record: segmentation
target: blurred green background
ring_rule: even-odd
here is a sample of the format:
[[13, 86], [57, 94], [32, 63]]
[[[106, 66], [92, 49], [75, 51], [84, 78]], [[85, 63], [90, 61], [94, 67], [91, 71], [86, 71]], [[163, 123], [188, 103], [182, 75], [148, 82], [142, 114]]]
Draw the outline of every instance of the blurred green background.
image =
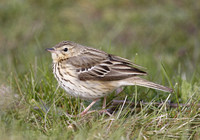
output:
[[[161, 84], [168, 85], [167, 79], [162, 70], [162, 63], [166, 71], [168, 76], [173, 85], [178, 89], [181, 85], [181, 79], [186, 80], [192, 84], [199, 82], [200, 43], [200, 2], [194, 1], [176, 1], [172, 0], [160, 1], [152, 0], [148, 1], [138, 0], [133, 1], [125, 0], [111, 0], [105, 1], [97, 0], [93, 1], [89, 0], [81, 0], [77, 1], [69, 0], [65, 1], [61, 0], [31, 0], [27, 1], [21, 0], [1, 0], [0, 7], [0, 51], [1, 57], [0, 70], [1, 84], [8, 84], [9, 78], [17, 75], [23, 79], [29, 73], [32, 67], [36, 72], [38, 68], [42, 68], [41, 71], [51, 71], [51, 59], [50, 54], [45, 51], [45, 49], [53, 46], [63, 40], [70, 40], [85, 45], [101, 49], [109, 53], [121, 56], [127, 58], [140, 65], [146, 67], [149, 74], [148, 79]], [[45, 78], [37, 74], [35, 78], [41, 79]]]
[[[44, 74], [40, 74], [45, 72], [52, 76], [51, 69], [51, 55], [44, 50], [64, 40], [70, 40], [85, 45], [101, 49], [109, 53], [121, 56], [127, 58], [140, 65], [146, 67], [149, 74], [148, 79], [161, 84], [170, 86], [169, 79], [167, 82], [167, 77], [163, 74], [162, 65], [165, 69], [168, 77], [177, 90], [177, 95], [181, 97], [180, 88], [183, 80], [187, 80], [190, 84], [199, 83], [200, 44], [200, 2], [194, 1], [176, 1], [172, 0], [160, 1], [153, 0], [149, 1], [137, 0], [133, 1], [125, 0], [113, 0], [105, 1], [97, 0], [93, 1], [89, 0], [70, 1], [56, 0], [31, 0], [27, 1], [21, 0], [2, 0], [0, 4], [0, 50], [1, 58], [0, 69], [1, 84], [9, 84], [9, 80], [17, 75], [23, 81], [26, 76], [33, 68], [36, 73], [34, 77], [38, 80], [44, 79]], [[41, 70], [38, 73], [38, 68]]]
[[[66, 94], [62, 89], [56, 90], [57, 83], [52, 73], [51, 66], [52, 60], [49, 53], [44, 49], [51, 47], [64, 40], [70, 40], [87, 46], [91, 46], [119, 56], [127, 58], [139, 65], [146, 67], [149, 74], [146, 79], [168, 86], [173, 86], [175, 90], [169, 100], [175, 102], [179, 101], [184, 103], [188, 101], [192, 95], [199, 93], [200, 79], [200, 1], [194, 0], [132, 0], [109, 0], [105, 1], [99, 0], [81, 0], [77, 1], [73, 0], [1, 0], [0, 5], [0, 111], [0, 135], [4, 135], [4, 131], [9, 134], [11, 130], [18, 135], [18, 129], [22, 131], [22, 138], [25, 132], [25, 139], [34, 135], [46, 133], [48, 135], [54, 134], [60, 136], [60, 131], [71, 137], [75, 136], [79, 131], [72, 130], [65, 123], [67, 119], [71, 123], [67, 117], [62, 115], [67, 110], [72, 112], [78, 108], [79, 101], [62, 95]], [[151, 101], [152, 99], [161, 100], [165, 100], [169, 94], [153, 90], [149, 93], [148, 89], [138, 87], [138, 100], [144, 100]], [[149, 126], [148, 118], [141, 114], [141, 121], [135, 129], [140, 135], [142, 131], [148, 131], [147, 127], [143, 129], [143, 121], [148, 122], [144, 125]], [[130, 94], [129, 98], [132, 98], [134, 87], [128, 87], [124, 92]], [[50, 109], [49, 114], [44, 111], [43, 103], [55, 107]], [[187, 113], [179, 115], [184, 117], [193, 116]], [[194, 96], [193, 100], [199, 103], [199, 97]], [[93, 132], [93, 130], [99, 134], [99, 127], [90, 130]], [[17, 108], [10, 105], [17, 100]], [[177, 124], [177, 130], [175, 127], [174, 136], [181, 124]], [[90, 128], [86, 124], [76, 126]], [[94, 121], [92, 124], [96, 124], [104, 127], [104, 122], [100, 125]], [[173, 117], [175, 113], [172, 111], [169, 116]], [[40, 118], [48, 118], [47, 122]], [[59, 92], [62, 96], [52, 93]], [[151, 127], [153, 131], [157, 125]], [[120, 94], [124, 99], [125, 94]], [[35, 110], [36, 105], [39, 109], [41, 110]], [[82, 135], [85, 130], [79, 132]], [[153, 117], [158, 117], [155, 115], [149, 115]], [[189, 129], [184, 128], [183, 132]], [[33, 131], [31, 135], [29, 130]], [[119, 133], [113, 136], [118, 136]]]
[[[162, 61], [167, 67], [167, 71], [169, 71], [170, 77], [176, 77], [178, 73], [178, 67], [181, 67], [181, 73], [190, 79], [198, 66], [200, 59], [200, 2], [192, 0], [188, 1], [186, 0], [178, 1], [170, 0], [160, 1], [152, 0], [148, 1], [140, 0], [131, 1], [127, 0], [111, 0], [105, 1], [97, 0], [93, 1], [89, 0], [78, 0], [80, 1], [69, 0], [65, 1], [61, 0], [27, 0], [1, 0], [0, 7], [0, 31], [1, 77], [7, 77], [11, 71], [15, 70], [21, 72], [26, 72], [27, 70], [25, 66], [35, 62], [35, 58], [41, 59], [41, 57], [47, 56], [46, 61], [50, 62], [50, 58], [43, 48], [51, 47], [63, 40], [68, 40], [101, 49], [110, 53], [122, 56], [131, 59], [151, 70], [151, 75], [159, 77], [159, 68]], [[132, 58], [138, 55], [134, 60]]]

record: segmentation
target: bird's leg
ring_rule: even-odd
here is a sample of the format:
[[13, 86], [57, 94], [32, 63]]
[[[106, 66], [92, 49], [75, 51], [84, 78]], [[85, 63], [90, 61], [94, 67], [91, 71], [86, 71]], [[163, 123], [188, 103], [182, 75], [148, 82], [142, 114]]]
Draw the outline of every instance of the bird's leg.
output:
[[106, 98], [108, 97], [104, 96], [103, 104], [102, 109], [105, 109], [106, 107]]
[[88, 113], [89, 109], [96, 103], [98, 99], [94, 99], [96, 100], [93, 100], [89, 106], [87, 106], [87, 108], [79, 114], [81, 115], [79, 116], [83, 116]]
[[108, 97], [104, 96], [103, 104], [102, 108], [103, 109], [98, 112], [101, 113], [105, 113], [109, 115], [109, 116], [113, 116], [106, 110], [106, 98]]

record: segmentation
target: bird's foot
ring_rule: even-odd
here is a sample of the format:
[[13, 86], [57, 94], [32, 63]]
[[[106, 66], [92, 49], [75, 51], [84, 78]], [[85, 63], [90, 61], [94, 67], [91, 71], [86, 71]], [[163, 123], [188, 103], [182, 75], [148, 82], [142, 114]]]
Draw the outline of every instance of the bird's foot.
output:
[[106, 114], [110, 116], [110, 117], [113, 116], [113, 115], [109, 113], [107, 109], [104, 109], [97, 112], [101, 114]]

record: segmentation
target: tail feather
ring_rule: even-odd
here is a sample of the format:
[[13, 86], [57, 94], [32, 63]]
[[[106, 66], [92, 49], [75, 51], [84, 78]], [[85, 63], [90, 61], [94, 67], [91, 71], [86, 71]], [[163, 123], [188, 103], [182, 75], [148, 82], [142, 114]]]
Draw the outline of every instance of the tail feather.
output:
[[134, 85], [146, 87], [159, 90], [166, 92], [168, 92], [172, 93], [173, 91], [173, 89], [157, 84], [141, 78], [139, 77], [132, 77], [130, 78], [129, 78], [125, 80], [121, 83], [123, 86], [128, 85]]

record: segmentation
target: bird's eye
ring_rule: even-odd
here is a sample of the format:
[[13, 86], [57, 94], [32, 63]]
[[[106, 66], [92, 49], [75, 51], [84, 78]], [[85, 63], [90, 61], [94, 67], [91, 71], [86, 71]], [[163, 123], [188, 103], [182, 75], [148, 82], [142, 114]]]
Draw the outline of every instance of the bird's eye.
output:
[[64, 50], [62, 51], [67, 52], [68, 50], [68, 48], [64, 48]]

